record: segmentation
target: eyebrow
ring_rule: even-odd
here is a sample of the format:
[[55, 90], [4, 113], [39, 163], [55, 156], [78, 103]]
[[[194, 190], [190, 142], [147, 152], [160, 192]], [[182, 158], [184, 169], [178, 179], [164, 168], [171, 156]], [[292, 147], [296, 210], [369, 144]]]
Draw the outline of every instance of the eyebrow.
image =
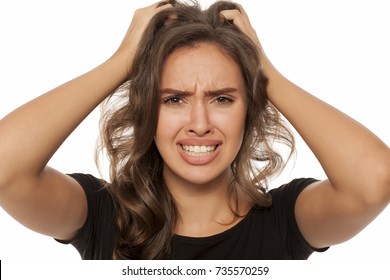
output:
[[[206, 95], [211, 96], [216, 96], [233, 92], [236, 92], [237, 90], [236, 88], [230, 87], [226, 87], [228, 88], [224, 88], [215, 90], [211, 90], [206, 92]], [[192, 93], [188, 91], [184, 91], [170, 88], [165, 88], [160, 90], [160, 94], [166, 94], [166, 93], [179, 96], [187, 96], [192, 94]]]
[[160, 94], [170, 94], [180, 96], [186, 96], [191, 94], [190, 92], [186, 91], [179, 90], [170, 88], [165, 88], [160, 90]]

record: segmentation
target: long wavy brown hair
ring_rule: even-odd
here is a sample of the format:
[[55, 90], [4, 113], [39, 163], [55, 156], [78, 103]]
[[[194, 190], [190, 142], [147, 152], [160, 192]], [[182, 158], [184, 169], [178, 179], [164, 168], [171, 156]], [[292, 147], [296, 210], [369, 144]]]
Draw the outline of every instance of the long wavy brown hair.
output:
[[283, 122], [280, 114], [267, 99], [267, 79], [262, 71], [258, 47], [231, 22], [221, 17], [220, 11], [240, 8], [235, 3], [222, 1], [217, 2], [204, 11], [196, 1], [186, 4], [175, 1], [169, 1], [174, 7], [162, 11], [153, 17], [141, 41], [133, 62], [128, 80], [104, 104], [104, 113], [101, 120], [101, 144], [97, 154], [103, 150], [107, 153], [110, 164], [110, 182], [106, 186], [116, 202], [117, 223], [118, 231], [116, 245], [113, 254], [113, 259], [171, 259], [171, 242], [173, 231], [178, 215], [174, 201], [166, 185], [162, 174], [163, 162], [154, 142], [157, 123], [160, 94], [160, 76], [164, 63], [169, 55], [176, 50], [183, 47], [194, 47], [201, 43], [213, 44], [223, 49], [240, 67], [246, 88], [247, 102], [247, 112], [244, 139], [240, 150], [231, 166], [233, 177], [229, 196], [236, 199], [237, 187], [242, 191], [253, 206], [262, 208], [271, 206], [271, 198], [267, 191], [267, 178], [281, 171], [285, 163], [284, 157], [273, 149], [275, 142], [286, 144], [292, 153], [294, 149], [294, 139], [292, 134]]

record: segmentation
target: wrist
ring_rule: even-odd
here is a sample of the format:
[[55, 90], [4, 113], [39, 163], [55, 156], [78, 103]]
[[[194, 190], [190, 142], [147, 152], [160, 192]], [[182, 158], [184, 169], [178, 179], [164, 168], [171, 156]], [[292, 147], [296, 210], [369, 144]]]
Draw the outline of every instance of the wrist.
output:
[[268, 78], [267, 91], [268, 98], [270, 98], [273, 93], [277, 91], [279, 87], [283, 86], [283, 85], [286, 80], [286, 79], [275, 67], [264, 53], [261, 54], [261, 59], [262, 69], [266, 77]]
[[125, 53], [119, 50], [113, 54], [107, 61], [106, 63], [112, 64], [113, 72], [118, 74], [116, 75], [121, 82], [121, 83], [125, 82], [127, 80], [131, 70], [133, 58], [133, 54], [129, 54], [130, 52]]

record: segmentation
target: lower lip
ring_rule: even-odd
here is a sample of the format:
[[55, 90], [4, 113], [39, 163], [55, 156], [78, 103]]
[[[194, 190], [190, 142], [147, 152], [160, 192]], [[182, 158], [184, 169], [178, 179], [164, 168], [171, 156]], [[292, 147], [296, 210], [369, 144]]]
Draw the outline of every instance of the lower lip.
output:
[[220, 149], [220, 145], [217, 146], [215, 150], [211, 153], [207, 155], [201, 156], [192, 156], [185, 153], [185, 152], [180, 145], [178, 145], [179, 153], [183, 159], [183, 160], [192, 165], [204, 165], [208, 164], [214, 160], [217, 156], [219, 153]]

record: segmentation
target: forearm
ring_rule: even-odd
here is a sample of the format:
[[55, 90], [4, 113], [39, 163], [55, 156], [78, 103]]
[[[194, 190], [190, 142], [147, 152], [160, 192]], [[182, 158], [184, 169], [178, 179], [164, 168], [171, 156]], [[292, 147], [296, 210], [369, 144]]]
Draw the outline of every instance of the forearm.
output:
[[127, 73], [126, 65], [119, 56], [113, 56], [111, 59], [87, 73], [66, 83], [31, 101], [12, 112], [0, 121], [0, 168], [2, 182], [16, 178], [21, 174], [28, 175], [36, 175], [40, 173], [54, 153], [69, 135], [88, 115], [92, 110], [125, 80]]
[[356, 192], [360, 195], [367, 193], [367, 188], [386, 188], [389, 195], [390, 189], [388, 185], [390, 161], [390, 150], [380, 139], [359, 123], [343, 113], [308, 93], [283, 77], [272, 65], [268, 60], [263, 58], [264, 68], [270, 79], [268, 90], [269, 99], [290, 122], [302, 137], [320, 162], [332, 184], [337, 190], [346, 191], [350, 194]]

